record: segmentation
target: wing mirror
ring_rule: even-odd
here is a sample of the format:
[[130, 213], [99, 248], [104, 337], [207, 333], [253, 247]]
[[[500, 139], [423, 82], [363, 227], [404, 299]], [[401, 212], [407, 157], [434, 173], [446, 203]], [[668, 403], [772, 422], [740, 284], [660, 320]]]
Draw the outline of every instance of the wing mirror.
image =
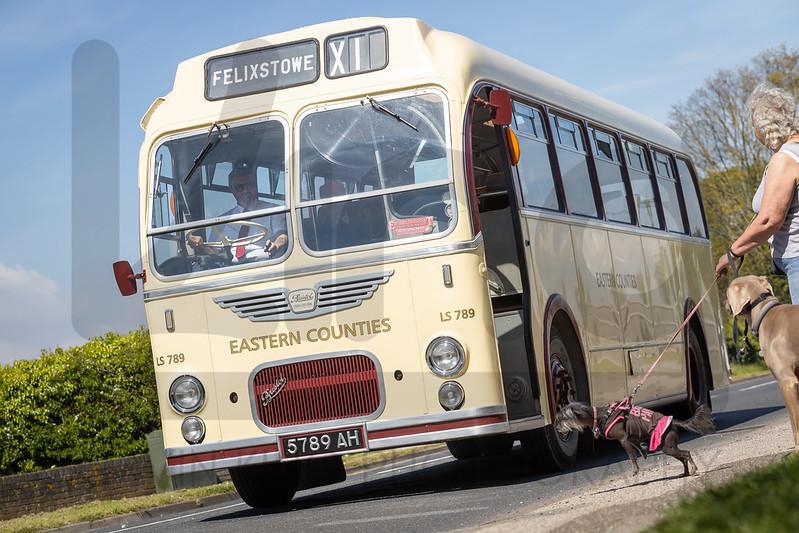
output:
[[129, 261], [118, 261], [113, 264], [113, 268], [115, 279], [121, 294], [124, 296], [129, 296], [137, 293], [137, 285], [136, 280], [139, 279], [146, 281], [146, 275], [144, 271], [135, 275]]
[[512, 109], [511, 98], [509, 92], [503, 89], [494, 88], [496, 89], [491, 90], [489, 97], [489, 104], [494, 110], [492, 122], [498, 126], [507, 126], [511, 124], [512, 120]]

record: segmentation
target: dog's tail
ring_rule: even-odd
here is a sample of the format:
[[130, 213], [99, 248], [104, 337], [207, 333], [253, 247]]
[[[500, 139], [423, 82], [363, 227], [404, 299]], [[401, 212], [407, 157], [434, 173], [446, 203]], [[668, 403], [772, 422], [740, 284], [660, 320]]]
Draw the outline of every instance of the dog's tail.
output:
[[672, 424], [677, 427], [697, 434], [704, 435], [715, 431], [715, 425], [711, 415], [710, 407], [704, 404], [699, 406], [693, 416], [689, 419], [684, 421], [673, 419]]

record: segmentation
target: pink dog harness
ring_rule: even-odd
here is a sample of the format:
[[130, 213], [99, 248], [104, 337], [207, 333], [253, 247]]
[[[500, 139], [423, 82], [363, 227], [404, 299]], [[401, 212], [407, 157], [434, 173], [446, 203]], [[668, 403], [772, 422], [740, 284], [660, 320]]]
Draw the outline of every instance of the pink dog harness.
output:
[[643, 441], [649, 435], [649, 444], [648, 448], [650, 452], [655, 451], [661, 445], [663, 437], [670, 427], [673, 417], [660, 414], [651, 410], [630, 404], [627, 397], [620, 402], [614, 402], [609, 405], [610, 421], [606, 426], [602, 435], [607, 439], [610, 431], [618, 422], [625, 421], [625, 428], [629, 438], [636, 441]]

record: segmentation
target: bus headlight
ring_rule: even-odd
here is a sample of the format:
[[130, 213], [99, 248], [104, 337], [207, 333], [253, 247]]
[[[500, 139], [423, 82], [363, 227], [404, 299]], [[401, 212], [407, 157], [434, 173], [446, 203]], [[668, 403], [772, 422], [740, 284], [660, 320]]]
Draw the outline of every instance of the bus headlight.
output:
[[465, 393], [461, 385], [454, 381], [447, 381], [441, 385], [438, 393], [439, 401], [442, 407], [447, 410], [456, 410], [462, 406], [465, 398]]
[[195, 412], [203, 406], [205, 395], [204, 388], [199, 380], [193, 376], [189, 375], [183, 375], [174, 380], [170, 387], [169, 394], [170, 403], [174, 409], [180, 413], [186, 414]]
[[205, 433], [205, 425], [201, 418], [194, 416], [189, 416], [181, 423], [181, 432], [185, 440], [190, 444], [198, 444], [204, 439]]
[[426, 358], [428, 366], [433, 373], [441, 377], [451, 377], [459, 374], [465, 365], [466, 361], [465, 351], [460, 343], [456, 340], [450, 337], [443, 336], [435, 339], [430, 343], [426, 351]]

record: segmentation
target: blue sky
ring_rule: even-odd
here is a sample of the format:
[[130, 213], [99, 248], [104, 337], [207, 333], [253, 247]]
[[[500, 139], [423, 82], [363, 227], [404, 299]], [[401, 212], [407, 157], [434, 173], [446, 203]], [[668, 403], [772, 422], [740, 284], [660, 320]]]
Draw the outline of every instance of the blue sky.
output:
[[[96, 280], [99, 287], [113, 284], [109, 263], [118, 258], [138, 259], [136, 164], [142, 135], [138, 121], [153, 99], [170, 91], [176, 66], [182, 60], [228, 44], [323, 21], [356, 16], [416, 16], [438, 28], [460, 33], [523, 61], [664, 122], [672, 105], [684, 99], [716, 70], [743, 64], [763, 49], [784, 43], [796, 48], [799, 7], [794, 0], [731, 1], [613, 2], [438, 2], [405, 0], [401, 2], [214, 2], [199, 0], [190, 2], [10, 1], [0, 1], [0, 125], [0, 155], [5, 167], [0, 207], [4, 230], [0, 232], [0, 363], [37, 355], [42, 348], [80, 343], [86, 335], [100, 334], [109, 329], [129, 330], [144, 321], [141, 297], [112, 299], [76, 332], [71, 315], [71, 280], [74, 264], [78, 277], [86, 261], [101, 261], [108, 264], [108, 278]], [[70, 198], [71, 160], [71, 60], [76, 47], [91, 39], [106, 40], [117, 52], [120, 64], [120, 249], [117, 257], [71, 258]]]

